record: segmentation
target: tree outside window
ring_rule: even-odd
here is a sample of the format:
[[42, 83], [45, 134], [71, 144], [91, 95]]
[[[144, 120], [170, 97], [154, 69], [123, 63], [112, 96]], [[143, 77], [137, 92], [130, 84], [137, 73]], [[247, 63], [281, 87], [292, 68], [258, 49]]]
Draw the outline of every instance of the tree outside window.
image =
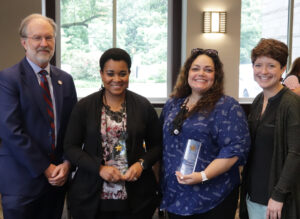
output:
[[[88, 0], [84, 1], [78, 0], [61, 0], [61, 67], [73, 76], [79, 97], [83, 97], [99, 89], [101, 85], [101, 80], [99, 74], [99, 59], [102, 53], [113, 46], [114, 35], [116, 39], [115, 46], [124, 49], [131, 55], [133, 64], [131, 70], [129, 89], [147, 97], [167, 97], [167, 24], [168, 0], [145, 0], [141, 1], [129, 0]], [[116, 14], [113, 13], [113, 4], [116, 3]], [[116, 22], [116, 32], [113, 32], [113, 23]]]

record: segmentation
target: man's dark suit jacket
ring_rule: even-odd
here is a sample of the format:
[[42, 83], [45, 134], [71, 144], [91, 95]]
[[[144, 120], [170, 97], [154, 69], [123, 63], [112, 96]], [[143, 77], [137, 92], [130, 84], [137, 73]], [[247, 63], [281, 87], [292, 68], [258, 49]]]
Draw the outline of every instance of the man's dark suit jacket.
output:
[[65, 72], [53, 66], [50, 66], [50, 72], [56, 107], [56, 117], [57, 143], [55, 153], [55, 160], [51, 161], [49, 154], [51, 154], [51, 146], [50, 125], [46, 109], [46, 105], [42, 95], [41, 88], [39, 84], [35, 73], [25, 57], [21, 62], [11, 67], [0, 72], [0, 139], [2, 139], [2, 144], [0, 147], [0, 193], [8, 195], [37, 196], [47, 189], [50, 185], [43, 173], [51, 163], [60, 164], [63, 160], [63, 140], [69, 117], [73, 107], [77, 101], [76, 93], [74, 83], [71, 76]]

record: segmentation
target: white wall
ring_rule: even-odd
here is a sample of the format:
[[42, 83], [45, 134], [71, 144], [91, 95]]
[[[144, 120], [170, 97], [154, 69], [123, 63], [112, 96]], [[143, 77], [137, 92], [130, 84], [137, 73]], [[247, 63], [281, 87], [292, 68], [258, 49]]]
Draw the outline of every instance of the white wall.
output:
[[41, 13], [41, 0], [1, 0], [0, 7], [0, 67], [0, 71], [15, 64], [21, 60], [25, 56], [23, 48], [20, 43], [19, 35], [18, 34], [18, 30], [21, 20], [28, 15], [32, 13]]
[[[186, 43], [186, 53], [188, 57], [192, 48], [214, 49], [218, 50], [220, 58], [224, 65], [225, 79], [225, 93], [238, 99], [239, 68], [240, 38], [240, 28], [241, 6], [241, 0], [186, 0], [187, 7], [186, 30]], [[206, 34], [202, 33], [203, 26], [202, 22], [204, 10], [227, 11], [227, 33], [223, 34]]]

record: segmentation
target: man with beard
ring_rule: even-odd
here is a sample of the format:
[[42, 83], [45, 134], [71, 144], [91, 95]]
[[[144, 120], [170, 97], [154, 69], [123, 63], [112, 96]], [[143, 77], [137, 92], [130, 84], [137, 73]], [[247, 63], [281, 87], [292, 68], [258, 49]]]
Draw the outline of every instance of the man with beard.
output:
[[62, 213], [66, 188], [70, 167], [70, 162], [63, 158], [63, 141], [68, 119], [73, 107], [77, 101], [76, 91], [72, 77], [65, 72], [49, 64], [55, 49], [55, 39], [56, 25], [53, 20], [39, 14], [32, 14], [25, 18], [21, 23], [19, 31], [21, 43], [25, 50], [25, 58], [15, 65], [0, 72], [0, 138], [2, 142], [0, 149], [0, 192], [2, 196], [4, 219], [60, 219]]

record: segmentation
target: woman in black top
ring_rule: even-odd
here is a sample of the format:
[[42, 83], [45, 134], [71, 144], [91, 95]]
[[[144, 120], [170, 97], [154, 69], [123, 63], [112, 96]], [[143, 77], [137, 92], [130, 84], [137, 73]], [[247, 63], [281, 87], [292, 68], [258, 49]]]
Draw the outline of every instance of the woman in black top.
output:
[[247, 218], [254, 219], [296, 219], [300, 218], [300, 181], [299, 177], [300, 161], [300, 97], [295, 94], [281, 84], [281, 77], [286, 68], [288, 53], [288, 49], [286, 45], [278, 40], [270, 39], [261, 39], [257, 46], [252, 51], [251, 56], [255, 80], [264, 91], [258, 95], [253, 102], [248, 120], [252, 143], [248, 162], [244, 169], [241, 199], [240, 215], [241, 219]]
[[67, 157], [77, 169], [68, 192], [68, 202], [73, 219], [96, 219], [100, 218], [111, 219], [127, 219], [136, 218], [151, 219], [158, 202], [156, 191], [157, 185], [152, 169], [152, 165], [161, 158], [161, 145], [162, 141], [160, 125], [156, 112], [150, 103], [146, 98], [127, 90], [131, 64], [131, 59], [127, 52], [121, 49], [115, 48], [106, 51], [100, 58], [100, 71], [104, 88], [99, 91], [80, 100], [73, 110], [66, 134], [64, 148]]

